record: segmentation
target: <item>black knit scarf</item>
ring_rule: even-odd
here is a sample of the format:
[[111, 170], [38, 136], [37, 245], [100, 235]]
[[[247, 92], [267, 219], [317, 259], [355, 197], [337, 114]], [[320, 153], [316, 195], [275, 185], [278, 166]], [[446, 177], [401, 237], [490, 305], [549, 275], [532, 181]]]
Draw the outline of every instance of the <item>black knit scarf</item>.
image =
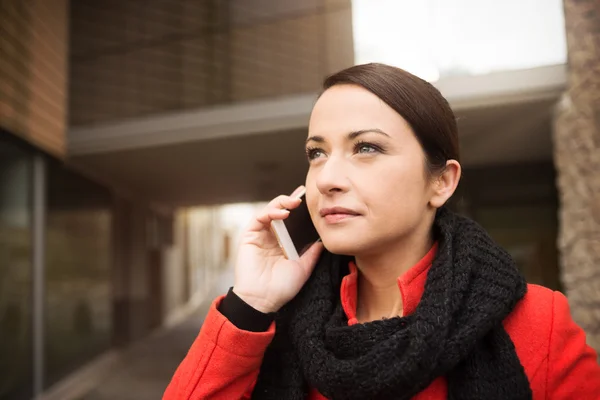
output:
[[412, 315], [348, 326], [340, 301], [341, 278], [348, 273], [349, 258], [324, 252], [311, 277], [300, 293], [276, 315], [276, 335], [265, 355], [252, 399], [306, 400], [310, 386], [331, 399], [409, 399], [429, 386], [437, 377], [446, 376], [448, 383], [448, 398], [452, 400], [532, 399], [531, 389], [510, 337], [503, 328], [502, 322], [526, 292], [526, 283], [509, 255], [491, 240], [481, 227], [471, 220], [442, 209], [437, 212], [434, 232], [439, 243], [438, 252], [427, 277], [423, 297]]

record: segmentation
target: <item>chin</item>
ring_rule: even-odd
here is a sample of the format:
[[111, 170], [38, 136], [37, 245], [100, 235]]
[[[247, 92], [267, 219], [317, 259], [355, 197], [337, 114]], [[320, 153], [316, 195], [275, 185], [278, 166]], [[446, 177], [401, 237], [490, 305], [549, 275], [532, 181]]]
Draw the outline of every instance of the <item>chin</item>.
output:
[[348, 236], [336, 235], [323, 235], [321, 239], [326, 250], [333, 254], [350, 256], [354, 256], [361, 253], [364, 249], [369, 247], [368, 243], [360, 238], [356, 237], [349, 238]]

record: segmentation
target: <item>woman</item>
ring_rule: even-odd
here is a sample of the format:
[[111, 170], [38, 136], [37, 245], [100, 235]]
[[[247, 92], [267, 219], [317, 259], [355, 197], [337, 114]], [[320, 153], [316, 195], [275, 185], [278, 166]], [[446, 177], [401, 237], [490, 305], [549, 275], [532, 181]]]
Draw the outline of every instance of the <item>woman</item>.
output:
[[456, 189], [461, 175], [456, 122], [449, 104], [432, 85], [400, 69], [376, 63], [351, 67], [328, 78], [311, 115], [306, 150], [309, 166], [306, 181], [306, 202], [322, 242], [312, 245], [298, 261], [285, 260], [269, 227], [272, 220], [283, 219], [301, 202], [285, 195], [272, 200], [255, 218], [243, 236], [237, 260], [235, 284], [228, 294], [214, 301], [200, 333], [166, 391], [164, 399], [435, 399], [600, 399], [600, 371], [594, 351], [586, 345], [584, 332], [572, 321], [565, 296], [525, 282], [509, 255], [494, 243], [478, 225], [443, 208]]

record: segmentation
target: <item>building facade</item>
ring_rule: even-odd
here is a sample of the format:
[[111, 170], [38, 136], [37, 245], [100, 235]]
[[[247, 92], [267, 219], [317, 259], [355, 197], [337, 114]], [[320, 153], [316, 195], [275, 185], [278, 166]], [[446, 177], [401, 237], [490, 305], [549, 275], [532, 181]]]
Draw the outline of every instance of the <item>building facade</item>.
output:
[[[249, 212], [267, 200], [302, 183], [306, 167], [302, 149], [310, 111], [324, 77], [357, 61], [356, 14], [359, 1], [341, 0], [280, 1], [256, 0], [186, 0], [135, 2], [4, 0], [0, 1], [0, 355], [0, 399], [27, 399], [56, 391], [84, 367], [109, 360], [111, 355], [159, 329], [180, 322], [206, 295], [233, 255], [236, 237]], [[459, 68], [446, 69], [435, 84], [449, 100], [459, 119], [464, 175], [451, 206], [478, 221], [512, 254], [529, 281], [567, 293], [576, 320], [588, 332], [590, 344], [600, 350], [599, 194], [600, 130], [598, 123], [598, 14], [598, 2], [565, 0], [568, 63], [469, 75]], [[231, 203], [250, 203], [245, 206], [220, 206]]]

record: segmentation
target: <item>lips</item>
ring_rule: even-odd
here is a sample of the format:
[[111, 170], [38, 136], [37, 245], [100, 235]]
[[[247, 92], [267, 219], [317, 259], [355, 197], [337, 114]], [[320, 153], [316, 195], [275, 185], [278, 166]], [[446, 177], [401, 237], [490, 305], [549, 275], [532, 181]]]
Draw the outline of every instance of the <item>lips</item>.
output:
[[325, 217], [331, 215], [341, 214], [344, 215], [355, 216], [359, 215], [359, 213], [351, 209], [340, 207], [334, 207], [330, 208], [324, 208], [320, 210], [320, 215], [321, 217]]
[[331, 224], [336, 224], [353, 218], [360, 215], [359, 213], [351, 209], [340, 207], [335, 207], [331, 208], [324, 208], [320, 210], [320, 214], [326, 223]]

